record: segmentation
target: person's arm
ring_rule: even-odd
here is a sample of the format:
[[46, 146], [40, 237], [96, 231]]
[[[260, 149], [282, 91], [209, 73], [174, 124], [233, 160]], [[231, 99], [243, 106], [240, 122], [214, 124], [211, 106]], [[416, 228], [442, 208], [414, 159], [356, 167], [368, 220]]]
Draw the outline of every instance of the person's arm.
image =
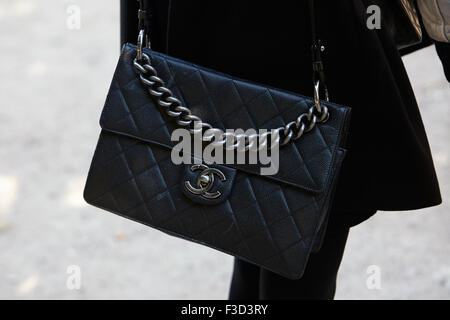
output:
[[442, 62], [447, 80], [450, 82], [450, 0], [417, 0], [417, 2], [427, 34], [435, 41], [436, 49]]
[[435, 43], [435, 44], [437, 52], [442, 62], [445, 74], [448, 81], [450, 82], [450, 43], [438, 42]]

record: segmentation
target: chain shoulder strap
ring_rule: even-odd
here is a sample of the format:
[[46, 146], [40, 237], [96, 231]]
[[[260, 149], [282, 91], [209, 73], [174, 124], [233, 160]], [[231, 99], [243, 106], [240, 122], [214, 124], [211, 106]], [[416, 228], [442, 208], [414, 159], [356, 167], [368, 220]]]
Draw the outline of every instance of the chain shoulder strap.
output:
[[[193, 134], [199, 131], [205, 132], [202, 136], [203, 141], [222, 146], [228, 150], [242, 150], [247, 151], [258, 141], [258, 150], [264, 148], [271, 149], [277, 145], [284, 146], [290, 142], [299, 139], [303, 134], [312, 130], [316, 124], [326, 122], [329, 117], [328, 108], [320, 103], [320, 83], [323, 82], [326, 101], [329, 100], [320, 52], [324, 50], [316, 36], [315, 18], [313, 0], [308, 0], [311, 12], [311, 25], [313, 41], [312, 47], [313, 59], [314, 105], [306, 112], [299, 115], [295, 120], [290, 122], [283, 127], [276, 128], [261, 134], [248, 135], [225, 132], [221, 129], [212, 127], [209, 123], [203, 122], [201, 118], [193, 114], [190, 109], [182, 105], [181, 101], [174, 96], [172, 92], [158, 75], [157, 70], [152, 66], [150, 56], [143, 52], [143, 47], [150, 47], [150, 43], [146, 35], [148, 34], [149, 23], [144, 23], [143, 19], [148, 16], [148, 6], [144, 7], [144, 0], [138, 0], [140, 5], [138, 16], [140, 29], [137, 42], [137, 54], [134, 60], [134, 66], [139, 72], [140, 81], [147, 89], [149, 93], [156, 101], [159, 107], [181, 127], [186, 127]], [[269, 135], [271, 139], [271, 145], [267, 145]]]

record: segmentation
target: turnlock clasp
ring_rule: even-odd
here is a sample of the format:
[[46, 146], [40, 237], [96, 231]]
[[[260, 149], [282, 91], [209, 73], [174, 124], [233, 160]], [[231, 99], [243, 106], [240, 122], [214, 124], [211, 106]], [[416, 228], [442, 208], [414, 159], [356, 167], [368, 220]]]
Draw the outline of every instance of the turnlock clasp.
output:
[[193, 194], [200, 195], [208, 199], [215, 199], [221, 196], [222, 193], [218, 190], [214, 192], [209, 192], [213, 186], [214, 182], [214, 177], [215, 175], [223, 182], [227, 180], [223, 172], [218, 169], [209, 167], [205, 165], [201, 164], [195, 164], [190, 167], [190, 170], [193, 171], [202, 170], [199, 174], [196, 181], [196, 187], [192, 186], [191, 181], [185, 181], [185, 188]]

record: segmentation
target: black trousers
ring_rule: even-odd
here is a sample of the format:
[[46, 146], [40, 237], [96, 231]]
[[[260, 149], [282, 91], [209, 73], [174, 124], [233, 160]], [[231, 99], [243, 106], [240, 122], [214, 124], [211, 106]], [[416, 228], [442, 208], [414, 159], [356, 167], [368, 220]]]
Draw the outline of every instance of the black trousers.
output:
[[342, 258], [349, 231], [349, 227], [334, 222], [334, 219], [330, 219], [321, 249], [316, 253], [311, 254], [304, 274], [302, 278], [298, 280], [291, 280], [264, 269], [235, 258], [234, 268], [229, 295], [230, 300], [236, 300], [240, 299], [249, 300], [267, 299], [302, 300], [314, 299], [329, 300], [333, 299], [335, 294], [337, 274]]

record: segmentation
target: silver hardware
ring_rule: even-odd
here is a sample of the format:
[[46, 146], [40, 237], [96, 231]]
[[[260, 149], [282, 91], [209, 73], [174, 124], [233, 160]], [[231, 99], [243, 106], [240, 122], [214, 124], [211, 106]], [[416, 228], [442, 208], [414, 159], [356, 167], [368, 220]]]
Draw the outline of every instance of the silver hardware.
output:
[[[150, 48], [151, 46], [150, 40], [146, 34], [144, 29], [141, 29], [139, 32], [137, 42], [137, 60], [142, 60], [142, 56], [143, 48], [146, 47]], [[139, 70], [142, 72], [143, 72], [143, 70]]]
[[214, 175], [217, 175], [222, 182], [226, 181], [226, 177], [221, 171], [215, 168], [211, 168], [205, 165], [201, 164], [192, 165], [190, 169], [191, 171], [202, 170], [199, 174], [197, 178], [196, 185], [198, 187], [193, 187], [189, 181], [185, 181], [185, 186], [188, 191], [194, 194], [203, 196], [208, 199], [214, 199], [220, 197], [221, 193], [219, 190], [212, 193], [209, 192], [212, 187], [214, 183]]
[[[148, 91], [156, 100], [160, 108], [164, 110], [167, 115], [173, 118], [180, 127], [193, 127], [194, 123], [196, 128], [189, 128], [190, 133], [200, 132], [204, 129], [209, 129], [219, 133], [220, 139], [216, 139], [211, 142], [212, 134], [203, 135], [203, 142], [209, 142], [218, 146], [221, 145], [228, 150], [239, 150], [246, 151], [250, 149], [257, 140], [260, 144], [258, 150], [265, 148], [269, 150], [278, 145], [283, 146], [292, 141], [299, 139], [303, 134], [312, 130], [317, 123], [323, 123], [327, 121], [329, 117], [328, 108], [320, 103], [320, 81], [314, 82], [314, 104], [307, 113], [300, 114], [295, 121], [290, 122], [286, 125], [274, 130], [278, 133], [269, 146], [267, 142], [268, 136], [273, 134], [269, 131], [265, 134], [255, 135], [243, 135], [229, 134], [218, 128], [214, 128], [197, 116], [192, 114], [191, 110], [182, 104], [165, 85], [164, 81], [158, 77], [157, 71], [151, 64], [151, 60], [149, 56], [143, 52], [145, 35], [144, 30], [141, 30], [138, 39], [138, 49], [137, 56], [134, 60], [134, 65], [139, 72], [139, 76], [143, 85], [147, 87]], [[329, 101], [328, 91], [325, 89], [325, 100]]]
[[[142, 59], [143, 44], [145, 35], [144, 29], [140, 30], [140, 31], [138, 35], [137, 44], [137, 60], [141, 61]], [[145, 70], [143, 69], [139, 71], [143, 72]]]

